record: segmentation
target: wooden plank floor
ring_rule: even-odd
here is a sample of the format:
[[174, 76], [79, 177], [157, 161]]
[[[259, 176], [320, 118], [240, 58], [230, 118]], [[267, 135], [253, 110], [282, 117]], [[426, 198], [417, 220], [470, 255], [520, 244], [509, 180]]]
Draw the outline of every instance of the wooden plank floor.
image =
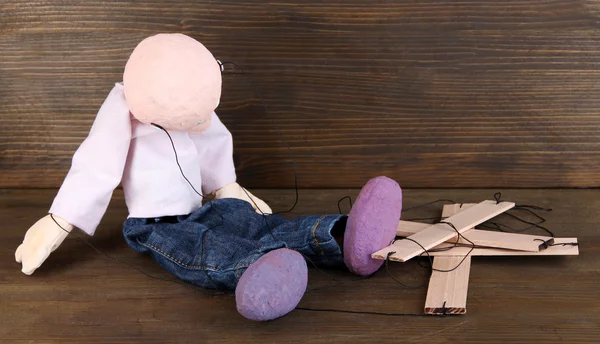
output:
[[[466, 315], [453, 317], [391, 316], [297, 310], [285, 317], [268, 323], [248, 322], [236, 313], [234, 301], [230, 296], [209, 297], [175, 284], [153, 280], [96, 253], [71, 236], [32, 277], [22, 274], [13, 254], [26, 229], [45, 213], [57, 190], [0, 190], [0, 212], [2, 223], [0, 236], [0, 343], [7, 343], [265, 343], [360, 343], [383, 342], [428, 343], [598, 343], [600, 336], [600, 229], [600, 190], [503, 190], [503, 199], [554, 208], [547, 216], [547, 226], [558, 236], [575, 236], [579, 238], [581, 254], [575, 257], [473, 257]], [[423, 314], [426, 289], [407, 289], [394, 282], [383, 269], [370, 279], [307, 292], [300, 307], [325, 309]], [[118, 191], [98, 232], [91, 240], [102, 251], [125, 260], [153, 274], [166, 277], [165, 273], [148, 258], [134, 252], [125, 245], [119, 228], [126, 215], [122, 193]], [[337, 200], [346, 195], [355, 196], [359, 190], [301, 190], [299, 205], [292, 215], [337, 212]], [[473, 202], [491, 198], [495, 190], [404, 190], [405, 208], [444, 197], [459, 202]], [[413, 284], [426, 282], [428, 272], [412, 261], [407, 263], [393, 263], [390, 270], [399, 280]], [[293, 202], [293, 190], [254, 190], [277, 210], [286, 210]], [[332, 280], [315, 269], [310, 269], [309, 287], [335, 284]], [[402, 218], [439, 215], [441, 204], [405, 213]], [[354, 279], [350, 273], [343, 271], [328, 271], [332, 276], [345, 281]]]

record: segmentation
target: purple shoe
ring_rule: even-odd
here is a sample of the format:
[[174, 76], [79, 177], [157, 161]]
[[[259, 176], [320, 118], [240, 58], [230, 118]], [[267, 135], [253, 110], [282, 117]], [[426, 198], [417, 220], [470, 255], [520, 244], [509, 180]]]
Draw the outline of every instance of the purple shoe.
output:
[[269, 252], [248, 267], [241, 277], [235, 291], [237, 307], [238, 312], [247, 319], [258, 321], [265, 321], [274, 319], [285, 315], [295, 308], [303, 296], [307, 286], [308, 275], [307, 266], [303, 256], [298, 252], [288, 249], [278, 249]]
[[386, 177], [377, 177], [369, 181], [362, 189], [348, 216], [343, 246], [344, 261], [349, 270], [358, 275], [367, 276], [375, 272], [383, 265], [384, 261], [371, 258], [371, 254], [386, 247], [394, 240], [401, 215], [402, 205], [402, 191], [399, 185], [393, 180]]

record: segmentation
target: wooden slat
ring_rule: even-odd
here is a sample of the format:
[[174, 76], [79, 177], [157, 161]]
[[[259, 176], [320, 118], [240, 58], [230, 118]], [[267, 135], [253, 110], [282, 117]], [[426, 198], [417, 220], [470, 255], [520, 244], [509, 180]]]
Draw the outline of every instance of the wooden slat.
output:
[[[456, 235], [456, 231], [461, 233], [513, 207], [516, 204], [509, 202], [483, 201], [476, 206], [472, 207], [446, 219], [445, 221], [454, 225], [455, 229], [446, 224], [435, 224], [417, 233], [410, 236], [409, 238], [417, 242], [425, 249], [430, 249], [440, 244]], [[405, 239], [397, 241], [393, 244], [383, 249], [372, 254], [373, 258], [381, 259], [387, 257], [389, 253], [394, 252], [390, 257], [390, 260], [405, 262], [423, 252], [422, 248], [413, 242]]]
[[[470, 241], [478, 246], [484, 246], [494, 248], [499, 248], [535, 252], [539, 251], [541, 243], [539, 240], [548, 241], [552, 237], [533, 235], [499, 232], [488, 230], [469, 229], [462, 233], [462, 237], [458, 238], [458, 243], [468, 245], [470, 245]], [[407, 221], [400, 221], [397, 232], [397, 236], [401, 236], [408, 237], [431, 226], [429, 224]], [[447, 240], [448, 243], [457, 243], [457, 235]]]
[[[475, 248], [470, 254], [470, 256], [564, 256], [568, 256], [579, 255], [578, 238], [554, 238], [554, 246], [550, 246], [546, 249], [536, 252], [532, 252], [511, 250], [492, 248]], [[459, 246], [443, 251], [430, 251], [429, 255], [434, 257], [443, 256], [464, 256], [470, 252], [471, 248], [467, 246]], [[451, 246], [450, 244], [443, 244], [436, 247], [436, 249], [445, 248]]]
[[467, 298], [470, 268], [471, 266], [471, 256], [464, 258], [460, 257], [436, 257], [433, 261], [433, 269], [444, 270], [453, 270], [448, 272], [442, 271], [433, 271], [429, 283], [425, 306], [425, 314], [465, 314]]

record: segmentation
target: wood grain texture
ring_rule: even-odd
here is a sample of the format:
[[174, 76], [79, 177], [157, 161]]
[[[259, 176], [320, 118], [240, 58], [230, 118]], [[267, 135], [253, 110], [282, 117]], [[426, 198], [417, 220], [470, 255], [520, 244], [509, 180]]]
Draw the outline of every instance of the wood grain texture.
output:
[[[479, 257], [473, 259], [469, 287], [469, 313], [461, 317], [397, 317], [329, 312], [295, 311], [276, 321], [265, 323], [248, 322], [237, 314], [233, 298], [225, 297], [207, 297], [177, 285], [153, 280], [99, 255], [71, 236], [33, 276], [24, 276], [12, 257], [27, 228], [45, 214], [57, 190], [0, 190], [0, 258], [0, 343], [29, 343], [60, 344], [185, 343], [357, 343], [390, 342], [442, 344], [447, 343], [539, 343], [597, 343], [600, 333], [600, 304], [597, 299], [600, 282], [600, 212], [600, 190], [502, 190], [503, 198], [555, 209], [546, 215], [546, 226], [562, 237], [578, 237], [582, 255], [575, 257]], [[338, 285], [312, 267], [309, 272], [309, 287], [337, 285], [308, 292], [300, 302], [301, 307], [324, 309], [422, 314], [426, 296], [426, 289], [406, 289], [396, 283], [383, 270], [366, 280]], [[168, 277], [149, 257], [137, 254], [127, 247], [121, 233], [121, 226], [127, 214], [121, 192], [116, 192], [108, 211], [91, 242], [106, 253], [120, 258], [156, 275]], [[301, 190], [298, 208], [289, 216], [329, 213], [337, 213], [337, 200], [346, 195], [357, 196], [358, 190]], [[409, 207], [441, 198], [452, 198], [457, 202], [474, 202], [491, 197], [496, 190], [404, 190], [404, 205]], [[390, 264], [390, 273], [402, 282], [415, 285], [427, 282], [428, 270], [422, 268], [414, 261]], [[294, 201], [293, 190], [250, 190], [270, 204], [274, 211], [287, 210]], [[441, 204], [404, 213], [403, 217], [440, 216]], [[326, 270], [342, 282], [357, 278], [346, 271]]]
[[466, 310], [471, 262], [471, 256], [465, 258], [457, 257], [446, 257], [440, 256], [433, 259], [433, 266], [434, 270], [430, 278], [425, 305], [425, 313], [438, 315], [455, 314], [466, 314]]
[[[58, 187], [68, 170], [72, 154], [86, 135], [99, 107], [115, 81], [119, 81], [129, 53], [142, 38], [160, 32], [184, 32], [203, 42], [223, 61], [233, 61], [244, 67], [250, 83], [239, 73], [228, 73], [224, 78], [224, 95], [218, 113], [234, 134], [236, 164], [241, 182], [249, 187], [279, 188], [293, 186], [291, 160], [297, 161], [300, 186], [305, 188], [360, 187], [370, 177], [384, 174], [399, 180], [404, 187], [600, 187], [600, 110], [599, 3], [595, 1], [524, 0], [420, 1], [258, 1], [243, 0], [203, 1], [184, 0], [162, 1], [92, 1], [2, 0], [0, 10], [0, 187]], [[294, 153], [288, 153], [273, 123], [276, 123]]]

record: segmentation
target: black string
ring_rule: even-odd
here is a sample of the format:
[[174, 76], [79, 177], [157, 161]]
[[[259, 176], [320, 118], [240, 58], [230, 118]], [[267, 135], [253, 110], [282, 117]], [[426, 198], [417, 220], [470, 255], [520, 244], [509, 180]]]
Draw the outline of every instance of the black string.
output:
[[[553, 232], [537, 223], [531, 222], [520, 218], [506, 211], [505, 215], [513, 218], [532, 226], [520, 231], [522, 232], [531, 228], [535, 227], [543, 230], [548, 233], [551, 237], [555, 236]], [[545, 219], [543, 219], [542, 222], [545, 222]]]
[[[443, 202], [445, 203], [456, 204], [456, 202], [452, 200], [448, 199], [440, 199], [418, 205], [402, 209], [402, 213], [432, 205], [438, 203]], [[405, 221], [427, 221], [434, 220], [434, 222], [438, 222], [442, 220], [441, 214], [440, 216], [428, 217], [417, 218], [413, 218], [405, 219]]]
[[550, 208], [546, 208], [535, 205], [518, 205], [514, 207], [517, 208], [527, 208], [535, 210], [536, 210], [544, 211], [549, 212], [553, 210]]
[[549, 247], [556, 246], [578, 246], [580, 245], [576, 242], [561, 243], [557, 243], [546, 241], [545, 241], [542, 239], [534, 239], [534, 241], [540, 241], [543, 243], [539, 245], [541, 246], [545, 249]]
[[[284, 144], [287, 150], [291, 157], [291, 161], [293, 172], [294, 179], [295, 199], [294, 203], [290, 209], [285, 211], [275, 212], [274, 214], [280, 214], [291, 213], [296, 207], [299, 201], [299, 191], [297, 174], [297, 165], [295, 160], [295, 156], [290, 146], [281, 131], [275, 119], [273, 119], [273, 124], [277, 133]], [[241, 71], [245, 81], [250, 89], [254, 90], [259, 99], [260, 105], [264, 108], [267, 113], [270, 113], [269, 109], [265, 102], [263, 97], [258, 88], [251, 82], [250, 78], [246, 76], [245, 70], [236, 63], [226, 61], [228, 62], [221, 62], [221, 66], [225, 66], [226, 64], [230, 64], [234, 66]]]
[[[472, 252], [477, 246], [471, 241], [462, 235], [451, 222], [441, 221], [438, 223], [449, 225], [457, 234], [457, 240], [451, 246], [437, 249], [430, 249], [428, 250], [415, 240], [408, 238], [404, 238], [417, 244], [423, 251], [420, 256], [421, 256], [425, 253], [430, 263], [431, 270], [439, 272], [451, 272], [457, 269], [461, 266], [466, 259]], [[466, 241], [471, 245], [469, 250], [458, 264], [454, 267], [450, 269], [445, 270], [433, 268], [433, 261], [431, 256], [428, 252], [436, 252], [445, 251], [454, 248], [458, 246], [461, 238]], [[421, 264], [421, 266], [426, 267]]]
[[351, 209], [353, 206], [352, 198], [349, 196], [345, 196], [338, 200], [337, 205], [339, 213], [340, 214], [342, 214], [343, 213], [341, 209], [341, 203], [344, 199], [348, 199], [350, 206]]
[[408, 289], [417, 289], [421, 288], [425, 286], [427, 282], [421, 283], [423, 284], [414, 285], [410, 285], [400, 281], [392, 275], [390, 271], [389, 272], [388, 264], [390, 260], [390, 258], [395, 252], [389, 252], [386, 257], [385, 262], [385, 268], [386, 272], [390, 278], [391, 278], [397, 283]]
[[156, 127], [164, 132], [168, 137], [174, 152], [176, 163], [179, 169], [181, 174], [186, 181], [196, 194], [198, 194], [200, 197], [205, 198], [205, 196], [197, 190], [194, 186], [189, 180], [184, 173], [179, 161], [178, 155], [172, 138], [168, 131], [161, 126], [157, 124], [153, 123], [150, 124], [155, 127]]
[[[512, 209], [505, 212], [499, 215], [498, 217], [504, 216], [508, 216], [519, 221], [523, 223], [529, 224], [530, 226], [520, 229], [516, 229], [505, 224], [499, 223], [498, 222], [488, 221], [477, 226], [484, 229], [491, 229], [500, 231], [504, 232], [517, 233], [522, 233], [533, 228], [538, 228], [544, 230], [549, 236], [554, 237], [554, 233], [545, 227], [540, 224], [546, 222], [546, 219], [532, 211], [532, 206], [523, 206], [517, 205]], [[513, 210], [522, 210], [532, 214], [540, 220], [536, 222], [531, 222], [523, 219], [509, 212]], [[550, 211], [544, 208], [543, 208], [540, 210]], [[509, 229], [505, 231], [503, 228]]]
[[[456, 270], [466, 259], [471, 253], [476, 246], [473, 242], [463, 236], [456, 228], [453, 224], [449, 222], [441, 221], [441, 217], [426, 218], [429, 219], [436, 219], [436, 222], [446, 224], [450, 226], [457, 232], [457, 241], [451, 246], [438, 249], [432, 249], [428, 250], [418, 242], [415, 240], [407, 237], [402, 239], [410, 241], [418, 245], [423, 251], [419, 257], [420, 258], [422, 257], [423, 253], [427, 255], [430, 265], [429, 267], [423, 265], [419, 259], [418, 261], [420, 266], [426, 268], [431, 268], [429, 278], [434, 271], [443, 272], [450, 272]], [[433, 268], [433, 261], [428, 252], [433, 252], [449, 250], [455, 247], [459, 244], [461, 238], [470, 243], [472, 248], [454, 268], [446, 270], [437, 269]], [[392, 275], [388, 268], [388, 264], [391, 259], [391, 256], [397, 252], [392, 251], [387, 254], [385, 261], [385, 270], [389, 277], [402, 286], [409, 289], [415, 289], [424, 287], [428, 282], [416, 285], [410, 285], [400, 281]], [[434, 201], [411, 207], [405, 209], [404, 211], [412, 210], [441, 202], [448, 202], [452, 204], [457, 204], [454, 201], [445, 199], [440, 199]]]
[[[548, 229], [539, 224], [546, 222], [545, 218], [544, 218], [532, 211], [534, 210], [547, 211], [553, 210], [549, 208], [543, 208], [538, 206], [532, 205], [515, 205], [514, 210], [522, 210], [527, 212], [533, 215], [540, 220], [536, 223], [525, 220], [515, 215], [510, 213], [510, 210], [505, 212], [499, 215], [505, 215], [513, 218], [517, 220], [530, 225], [531, 226], [524, 229], [518, 230], [513, 230], [513, 232], [518, 233], [523, 232], [532, 228], [538, 228], [543, 230], [547, 233], [552, 237], [554, 237], [554, 233]], [[498, 205], [501, 201], [501, 192], [494, 193], [494, 197]], [[499, 229], [499, 225], [495, 225]], [[503, 226], [505, 227], [511, 228], [505, 225]]]
[[346, 313], [353, 314], [378, 315], [385, 316], [399, 316], [397, 317], [408, 316], [428, 317], [432, 315], [427, 314], [405, 313], [378, 312], [374, 311], [355, 311], [351, 310], [329, 309], [319, 309], [303, 307], [296, 307], [296, 310], [323, 312]]
[[501, 192], [498, 192], [494, 194], [494, 199], [496, 200], [496, 204], [499, 204], [501, 201]]
[[[171, 144], [175, 158], [176, 163], [182, 176], [187, 182], [193, 190], [197, 195], [203, 199], [207, 198], [200, 192], [199, 192], [189, 180], [183, 171], [182, 167], [179, 162], [178, 154], [173, 140], [171, 136], [168, 131], [158, 124], [152, 123], [151, 125], [156, 127], [163, 131], [167, 136]], [[225, 223], [225, 219], [221, 212], [220, 213], [211, 201], [208, 202], [210, 209], [215, 211], [221, 220], [221, 224], [214, 226], [203, 231], [201, 238], [201, 243], [200, 256], [202, 260], [204, 255], [205, 242], [207, 234], [214, 229], [221, 227]], [[200, 269], [204, 273], [206, 277], [213, 285], [215, 289], [219, 289], [217, 285], [208, 272], [204, 269]]]

